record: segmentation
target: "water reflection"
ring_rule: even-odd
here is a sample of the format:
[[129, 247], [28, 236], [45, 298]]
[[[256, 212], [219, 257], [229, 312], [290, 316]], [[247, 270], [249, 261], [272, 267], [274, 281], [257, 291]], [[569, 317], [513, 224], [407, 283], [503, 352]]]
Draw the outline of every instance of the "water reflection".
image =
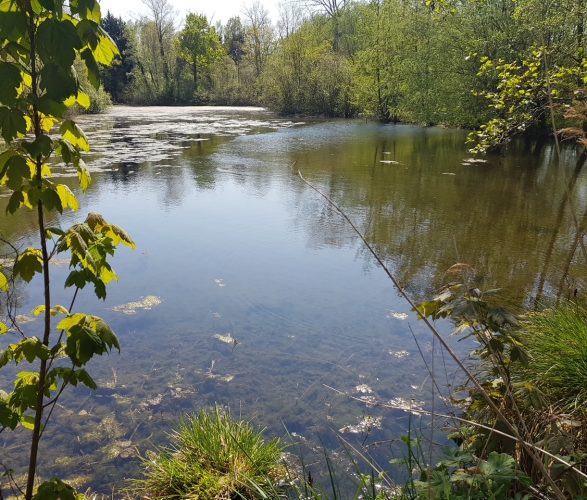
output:
[[[98, 211], [130, 232], [140, 247], [136, 253], [122, 251], [114, 263], [122, 281], [112, 287], [104, 304], [82, 293], [78, 309], [103, 315], [121, 335], [122, 355], [98, 361], [91, 369], [101, 384], [95, 395], [80, 388], [68, 394], [58, 416], [66, 428], [52, 427], [43, 445], [45, 456], [62, 457], [53, 465], [43, 464], [43, 473], [69, 476], [73, 465], [81, 483], [106, 493], [125, 476], [136, 475], [138, 464], [127, 451], [136, 446], [141, 451], [165, 441], [165, 432], [177, 417], [218, 401], [282, 435], [285, 428], [314, 443], [317, 435], [335, 447], [333, 429], [354, 428], [368, 417], [382, 424], [367, 439], [394, 440], [405, 431], [408, 421], [405, 402], [430, 399], [425, 366], [409, 331], [411, 326], [426, 360], [439, 355], [425, 330], [379, 271], [355, 235], [336, 212], [299, 180], [297, 171], [339, 203], [360, 228], [409, 291], [419, 298], [430, 294], [448, 268], [458, 260], [475, 266], [490, 283], [504, 287], [513, 305], [583, 287], [587, 269], [576, 248], [580, 243], [570, 217], [565, 181], [581, 217], [587, 208], [587, 178], [579, 158], [568, 148], [559, 169], [551, 148], [515, 145], [508, 155], [491, 157], [485, 162], [470, 162], [461, 131], [372, 124], [355, 121], [319, 121], [295, 123], [258, 109], [152, 108], [116, 108], [104, 117], [81, 118], [94, 149], [88, 160], [95, 180], [82, 204], [86, 211]], [[6, 238], [27, 243], [35, 222], [24, 213], [17, 218], [0, 218], [0, 231]], [[1, 434], [0, 452], [18, 470], [26, 463], [20, 435]], [[389, 402], [398, 410], [385, 410], [340, 397], [326, 385], [348, 392]], [[37, 303], [42, 286], [35, 280], [27, 289], [21, 308], [27, 314]], [[161, 299], [156, 306], [127, 315], [116, 306], [142, 302], [151, 295]], [[55, 267], [53, 283], [62, 282], [68, 269]], [[67, 303], [68, 293], [56, 286], [55, 301]], [[68, 168], [56, 167], [67, 183], [73, 185]], [[236, 346], [218, 339], [237, 338]], [[74, 214], [66, 222], [83, 218], [83, 214]]]

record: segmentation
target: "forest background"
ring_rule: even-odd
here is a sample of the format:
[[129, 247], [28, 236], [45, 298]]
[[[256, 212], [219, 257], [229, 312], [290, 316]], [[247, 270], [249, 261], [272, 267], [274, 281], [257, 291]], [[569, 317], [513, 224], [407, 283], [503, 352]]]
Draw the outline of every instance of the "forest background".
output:
[[[540, 1], [534, 0], [376, 0], [365, 2], [334, 0], [285, 1], [279, 5], [279, 20], [273, 26], [268, 10], [257, 0], [244, 9], [242, 15], [212, 25], [205, 16], [194, 12], [180, 19], [169, 0], [143, 0], [150, 14], [137, 20], [126, 20], [106, 14], [102, 24], [122, 52], [117, 65], [103, 70], [104, 88], [114, 103], [141, 105], [209, 104], [214, 105], [261, 105], [281, 113], [348, 117], [367, 116], [382, 120], [475, 128], [495, 118], [511, 117], [521, 110], [530, 115], [528, 120], [517, 120], [514, 127], [548, 128], [548, 113], [543, 113], [555, 93], [539, 91], [535, 84], [540, 73], [556, 79], [556, 68], [580, 71], [585, 49], [585, 0]], [[510, 103], [495, 103], [504, 81], [518, 93]], [[98, 109], [109, 100], [105, 95], [95, 101]]]

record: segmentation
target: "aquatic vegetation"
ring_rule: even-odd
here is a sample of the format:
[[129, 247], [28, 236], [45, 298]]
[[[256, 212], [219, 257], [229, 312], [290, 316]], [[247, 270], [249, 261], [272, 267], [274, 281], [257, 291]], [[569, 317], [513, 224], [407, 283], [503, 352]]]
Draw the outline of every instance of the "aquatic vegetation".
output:
[[136, 314], [140, 310], [150, 310], [162, 303], [162, 301], [159, 297], [152, 295], [148, 295], [140, 300], [127, 303], [112, 307], [112, 310], [128, 315], [132, 315]]
[[250, 423], [236, 420], [225, 410], [215, 406], [214, 411], [202, 411], [197, 415], [185, 418], [171, 435], [171, 446], [148, 454], [144, 461], [144, 478], [132, 481], [130, 489], [131, 493], [155, 499], [194, 498], [210, 499], [219, 498], [275, 498], [282, 489], [277, 483], [285, 478], [286, 470], [282, 462], [283, 444], [277, 439], [265, 441], [261, 431], [255, 429]]
[[238, 341], [229, 333], [225, 335], [218, 334], [214, 334], [216, 335], [212, 336], [220, 342], [232, 345], [236, 345]]
[[383, 417], [379, 416], [375, 417], [375, 416], [366, 415], [356, 424], [351, 424], [341, 427], [338, 432], [345, 433], [358, 434], [362, 434], [369, 433], [376, 429], [381, 429]]

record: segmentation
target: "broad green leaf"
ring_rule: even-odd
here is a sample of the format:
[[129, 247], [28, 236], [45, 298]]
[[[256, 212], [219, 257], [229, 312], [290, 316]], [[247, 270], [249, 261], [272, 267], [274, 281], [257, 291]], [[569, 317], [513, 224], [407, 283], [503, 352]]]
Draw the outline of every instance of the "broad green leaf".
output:
[[20, 134], [24, 135], [27, 131], [27, 123], [23, 114], [20, 110], [4, 106], [0, 106], [0, 134], [8, 144], [9, 143]]
[[99, 3], [95, 0], [76, 0], [72, 3], [76, 6], [72, 8], [72, 12], [78, 14], [83, 19], [88, 19], [94, 21], [95, 23], [99, 23], [101, 19], [101, 14], [100, 7]]
[[97, 385], [93, 379], [85, 369], [81, 369], [76, 372], [77, 378], [79, 381], [87, 387], [94, 390], [97, 389]]
[[11, 105], [14, 103], [18, 94], [18, 89], [22, 83], [21, 73], [17, 66], [11, 63], [5, 62], [0, 62], [0, 82], [3, 82], [0, 86], [0, 103]]
[[57, 192], [61, 201], [61, 204], [64, 209], [70, 208], [71, 210], [76, 211], [79, 209], [79, 204], [77, 198], [69, 188], [69, 187], [63, 184], [56, 185]]
[[74, 25], [70, 20], [58, 20], [54, 18], [46, 18], [39, 26], [37, 32], [37, 45], [39, 54], [44, 63], [55, 63], [64, 68], [68, 68], [72, 66], [75, 58], [75, 49], [80, 49], [82, 45]]
[[19, 255], [14, 264], [13, 269], [13, 273], [15, 277], [19, 276], [26, 281], [30, 282], [36, 273], [41, 273], [43, 269], [42, 263], [43, 263], [41, 251], [34, 248], [28, 248], [20, 255]]
[[80, 55], [85, 64], [88, 71], [88, 79], [90, 83], [95, 89], [99, 89], [100, 85], [100, 70], [93, 53], [92, 53], [91, 49], [87, 48], [81, 51]]
[[8, 326], [2, 322], [0, 322], [0, 335], [2, 335], [6, 334], [9, 330]]
[[33, 310], [33, 314], [34, 316], [38, 316], [44, 313], [46, 306], [44, 305], [39, 305]]
[[38, 157], [46, 157], [50, 155], [52, 148], [52, 141], [50, 137], [46, 134], [42, 134], [33, 141], [31, 142], [23, 141], [22, 144], [23, 148], [28, 152], [31, 158], [35, 159]]
[[14, 214], [25, 202], [25, 198], [23, 192], [19, 190], [14, 192], [9, 199], [6, 209], [6, 213]]
[[23, 427], [29, 430], [34, 430], [34, 425], [35, 421], [34, 417], [26, 415], [22, 415], [20, 422]]
[[[15, 42], [19, 41], [27, 31], [27, 18], [25, 13], [10, 9], [6, 6], [6, 10], [0, 10], [0, 39], [5, 40], [9, 40]], [[15, 4], [15, 1], [10, 3]]]
[[78, 164], [77, 170], [79, 182], [83, 192], [87, 190], [91, 183], [91, 178], [90, 173], [85, 163], [81, 158]]
[[[39, 111], [45, 115], [48, 115], [52, 117], [62, 118], [68, 110], [67, 106], [62, 102], [52, 99], [47, 95], [43, 95], [42, 97], [36, 100], [36, 104]], [[51, 121], [46, 121], [43, 130], [48, 133], [52, 127], [56, 122], [56, 120], [52, 118], [47, 119]], [[51, 127], [48, 128], [49, 122]]]
[[4, 176], [0, 182], [8, 186], [10, 189], [15, 191], [21, 189], [24, 181], [31, 179], [31, 170], [25, 159], [21, 156], [13, 156], [7, 161]]
[[119, 52], [117, 47], [113, 40], [110, 37], [104, 30], [100, 28], [100, 38], [97, 47], [93, 50], [93, 54], [96, 62], [103, 65], [107, 66], [111, 65], [115, 57], [119, 55]]
[[79, 500], [84, 498], [84, 495], [79, 495], [73, 487], [59, 479], [55, 478], [45, 482], [40, 485], [36, 493], [33, 497], [33, 500]]
[[77, 92], [78, 88], [78, 83], [76, 78], [72, 72], [71, 67], [64, 67], [55, 63], [46, 63], [40, 73], [40, 87], [46, 91], [46, 96], [54, 101], [62, 102], [70, 96], [74, 96]]
[[86, 152], [90, 150], [89, 144], [87, 138], [84, 133], [78, 125], [74, 121], [67, 119], [69, 120], [64, 120], [60, 128], [60, 131], [64, 139]]
[[91, 50], [95, 49], [99, 45], [100, 37], [99, 22], [96, 22], [89, 19], [82, 19], [76, 26], [77, 33], [80, 39], [84, 44], [88, 45]]
[[82, 107], [87, 110], [90, 106], [91, 104], [91, 100], [89, 96], [89, 95], [84, 92], [80, 91], [78, 91], [77, 98], [77, 103]]
[[57, 330], [68, 330], [73, 327], [85, 321], [88, 315], [81, 313], [76, 313], [61, 320], [57, 326]]

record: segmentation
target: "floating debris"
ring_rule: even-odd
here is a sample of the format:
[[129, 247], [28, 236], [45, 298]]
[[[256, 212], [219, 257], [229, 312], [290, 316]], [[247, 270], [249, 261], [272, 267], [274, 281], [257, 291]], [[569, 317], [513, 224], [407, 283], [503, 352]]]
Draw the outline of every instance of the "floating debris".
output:
[[216, 285], [221, 288], [226, 286], [223, 279], [216, 279], [214, 280]]
[[150, 295], [145, 297], [138, 301], [131, 302], [113, 307], [112, 310], [123, 313], [123, 314], [132, 315], [136, 314], [138, 310], [150, 310], [154, 307], [159, 306], [162, 302], [158, 296]]
[[32, 316], [24, 315], [17, 315], [15, 318], [15, 323], [20, 325], [34, 322], [37, 318]]
[[386, 315], [387, 318], [393, 319], [404, 320], [408, 319], [408, 315], [407, 313], [403, 313], [391, 311], [388, 311], [388, 313]]
[[400, 164], [400, 162], [399, 161], [391, 160], [380, 160], [380, 163], [389, 164]]
[[384, 418], [380, 417], [366, 416], [360, 422], [355, 425], [347, 425], [339, 429], [339, 432], [344, 433], [360, 434], [364, 433], [368, 433], [375, 429], [381, 429], [382, 419]]
[[212, 315], [213, 318], [216, 319], [220, 319], [222, 318], [221, 314], [217, 312], [213, 312]]
[[374, 392], [373, 391], [369, 386], [365, 384], [362, 384], [355, 387], [355, 391], [364, 394], [371, 394]]
[[464, 165], [466, 166], [481, 163], [487, 163], [487, 161], [486, 159], [478, 158], [467, 158], [462, 161], [462, 165]]
[[229, 332], [227, 335], [215, 334], [213, 337], [219, 341], [223, 343], [234, 345], [238, 343], [237, 339], [233, 337]]
[[368, 396], [362, 396], [358, 398], [360, 400], [365, 403], [367, 407], [373, 407], [378, 406], [379, 402], [375, 396], [370, 395]]
[[410, 353], [409, 352], [405, 350], [400, 350], [402, 351], [389, 351], [389, 355], [397, 359], [402, 359], [409, 356]]
[[222, 382], [230, 383], [235, 377], [234, 375], [223, 375], [211, 373], [207, 373], [205, 374], [206, 378]]
[[422, 413], [425, 403], [421, 401], [409, 400], [405, 399], [401, 397], [397, 397], [388, 401], [385, 405], [391, 408], [398, 409], [412, 413], [417, 415]]
[[443, 175], [455, 176], [457, 174], [453, 172], [442, 172], [442, 176]]

